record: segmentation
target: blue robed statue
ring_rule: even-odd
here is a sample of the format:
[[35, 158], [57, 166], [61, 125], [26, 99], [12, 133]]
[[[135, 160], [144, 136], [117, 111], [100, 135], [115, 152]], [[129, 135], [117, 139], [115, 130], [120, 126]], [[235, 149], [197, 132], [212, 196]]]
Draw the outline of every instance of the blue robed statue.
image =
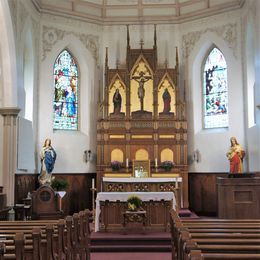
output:
[[55, 161], [57, 156], [55, 151], [51, 145], [51, 140], [48, 138], [47, 138], [44, 143], [44, 145], [40, 153], [41, 166], [41, 170], [40, 175], [38, 179], [40, 184], [42, 185], [46, 184], [50, 185], [52, 180], [52, 172], [54, 168]]

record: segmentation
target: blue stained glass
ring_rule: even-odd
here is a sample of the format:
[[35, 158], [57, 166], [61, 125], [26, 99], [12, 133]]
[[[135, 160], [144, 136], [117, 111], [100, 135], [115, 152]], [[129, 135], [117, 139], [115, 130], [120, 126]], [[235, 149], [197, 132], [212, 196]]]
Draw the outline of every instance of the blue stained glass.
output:
[[203, 85], [203, 93], [204, 115], [204, 128], [228, 127], [228, 95], [227, 72], [227, 67], [226, 62], [224, 56], [220, 50], [215, 47], [210, 53], [207, 58], [204, 66]]
[[54, 116], [53, 129], [60, 130], [78, 130], [78, 69], [76, 61], [68, 51], [65, 50], [60, 53], [55, 62], [54, 67], [54, 85], [55, 89], [54, 94]]

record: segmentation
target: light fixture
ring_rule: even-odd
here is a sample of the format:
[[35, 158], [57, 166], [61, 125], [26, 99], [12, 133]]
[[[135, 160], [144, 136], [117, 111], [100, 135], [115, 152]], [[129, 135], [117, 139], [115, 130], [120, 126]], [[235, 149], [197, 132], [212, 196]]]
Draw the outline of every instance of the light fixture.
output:
[[85, 162], [87, 162], [91, 160], [91, 154], [92, 154], [91, 150], [85, 150], [84, 153]]

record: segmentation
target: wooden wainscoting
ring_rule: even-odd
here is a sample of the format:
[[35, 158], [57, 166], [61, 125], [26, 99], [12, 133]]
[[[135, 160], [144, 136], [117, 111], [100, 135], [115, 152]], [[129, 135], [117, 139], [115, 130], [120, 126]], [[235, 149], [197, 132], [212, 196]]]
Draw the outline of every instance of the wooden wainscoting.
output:
[[223, 177], [227, 176], [227, 173], [201, 172], [196, 172], [194, 173], [189, 173], [189, 208], [200, 215], [211, 216], [217, 216], [217, 190], [216, 181], [217, 177]]
[[[62, 200], [62, 208], [64, 211], [65, 215], [71, 215], [82, 210], [87, 208], [92, 210], [92, 193], [90, 189], [92, 184], [92, 178], [95, 178], [96, 174], [94, 173], [75, 173], [67, 174], [56, 173], [52, 175], [59, 179], [66, 179], [69, 183], [69, 187], [66, 191], [67, 193]], [[35, 190], [39, 187], [37, 179], [38, 179], [38, 174], [15, 174], [15, 203], [23, 203], [23, 199], [27, 196], [28, 192], [31, 192]]]

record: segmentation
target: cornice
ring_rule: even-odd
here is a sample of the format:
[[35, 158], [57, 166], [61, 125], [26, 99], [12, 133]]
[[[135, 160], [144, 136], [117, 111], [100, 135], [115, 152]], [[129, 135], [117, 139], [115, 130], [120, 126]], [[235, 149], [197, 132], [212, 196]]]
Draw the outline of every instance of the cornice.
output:
[[[40, 13], [45, 14], [53, 15], [65, 18], [69, 18], [80, 21], [87, 22], [99, 25], [118, 25], [133, 24], [137, 25], [142, 24], [179, 24], [187, 22], [192, 21], [226, 12], [239, 9], [245, 4], [245, 0], [235, 1], [229, 2], [225, 4], [222, 4], [221, 8], [218, 6], [211, 7], [207, 9], [203, 9], [198, 11], [194, 11], [188, 14], [164, 15], [154, 15], [146, 16], [142, 15], [142, 12], [137, 15], [131, 17], [121, 16], [115, 16], [107, 17], [102, 10], [102, 5], [93, 3], [89, 3], [85, 5], [91, 7], [100, 8], [102, 14], [99, 16], [91, 14], [58, 8], [54, 6], [40, 4], [39, 0], [31, 0], [37, 9]], [[126, 9], [132, 7], [121, 5], [114, 5], [109, 7], [109, 10], [114, 10], [120, 8]], [[141, 7], [150, 8], [154, 8], [155, 10], [156, 5], [154, 4], [141, 4]], [[169, 8], [173, 7], [177, 9], [180, 4], [167, 4], [163, 5]], [[182, 6], [186, 5], [185, 1]], [[73, 2], [72, 5], [76, 3]]]

